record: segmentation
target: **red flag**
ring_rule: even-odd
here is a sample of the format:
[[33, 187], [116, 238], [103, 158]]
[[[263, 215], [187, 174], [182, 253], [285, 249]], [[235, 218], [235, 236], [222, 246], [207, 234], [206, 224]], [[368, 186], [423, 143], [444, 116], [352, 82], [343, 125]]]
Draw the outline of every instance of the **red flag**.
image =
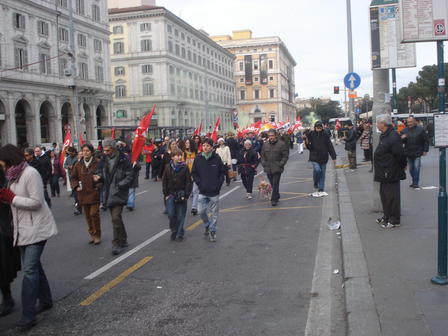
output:
[[217, 121], [216, 121], [214, 129], [212, 135], [211, 133], [211, 138], [215, 144], [217, 141], [218, 134], [220, 121], [220, 117], [218, 117]]
[[135, 137], [132, 146], [131, 162], [133, 163], [137, 162], [138, 158], [141, 153], [146, 141], [144, 134], [150, 126], [151, 120], [155, 110], [156, 104], [154, 104], [154, 105], [151, 112], [146, 115], [140, 122], [140, 126], [136, 129], [135, 133]]
[[202, 126], [202, 122], [201, 122], [199, 127], [195, 129], [195, 130], [193, 134], [193, 136], [199, 135], [201, 134]]
[[115, 128], [112, 128], [111, 135], [111, 139], [115, 139]]
[[60, 164], [62, 167], [64, 162], [65, 156], [65, 152], [66, 148], [72, 146], [73, 144], [71, 137], [71, 133], [69, 129], [67, 129], [65, 136], [64, 142], [62, 148], [59, 159], [60, 160]]
[[82, 133], [79, 133], [79, 141], [81, 146], [85, 144], [86, 142], [83, 138]]
[[336, 130], [338, 130], [339, 131], [342, 127], [340, 122], [339, 119], [337, 119], [335, 125]]

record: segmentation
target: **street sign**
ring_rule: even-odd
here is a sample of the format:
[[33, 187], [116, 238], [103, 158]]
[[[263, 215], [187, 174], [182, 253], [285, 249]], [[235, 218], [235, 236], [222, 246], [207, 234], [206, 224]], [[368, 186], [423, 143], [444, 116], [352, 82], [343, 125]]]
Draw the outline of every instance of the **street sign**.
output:
[[352, 73], [348, 73], [344, 78], [344, 83], [347, 89], [353, 90], [359, 87], [361, 82], [361, 78], [360, 77], [357, 73], [351, 72]]
[[370, 6], [370, 13], [371, 39], [371, 53], [372, 69], [382, 69], [399, 68], [416, 67], [416, 47], [414, 43], [401, 44], [401, 37], [400, 7], [397, 0], [382, 5]]
[[357, 107], [355, 112], [357, 113], [355, 114], [360, 114], [361, 112], [361, 108]]
[[445, 0], [400, 0], [400, 6], [402, 9], [401, 21], [402, 29], [402, 42], [419, 42], [443, 40], [448, 40], [447, 23], [448, 25], [448, 2]]
[[439, 148], [448, 147], [448, 114], [434, 114], [434, 146]]

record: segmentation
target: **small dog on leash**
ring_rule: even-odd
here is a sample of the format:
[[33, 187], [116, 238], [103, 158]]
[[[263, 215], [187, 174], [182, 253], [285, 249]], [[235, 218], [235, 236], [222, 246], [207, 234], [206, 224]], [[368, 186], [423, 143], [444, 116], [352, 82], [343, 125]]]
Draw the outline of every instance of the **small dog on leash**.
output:
[[262, 179], [258, 187], [259, 197], [261, 199], [269, 200], [271, 197], [272, 191], [272, 187], [267, 181], [263, 180]]

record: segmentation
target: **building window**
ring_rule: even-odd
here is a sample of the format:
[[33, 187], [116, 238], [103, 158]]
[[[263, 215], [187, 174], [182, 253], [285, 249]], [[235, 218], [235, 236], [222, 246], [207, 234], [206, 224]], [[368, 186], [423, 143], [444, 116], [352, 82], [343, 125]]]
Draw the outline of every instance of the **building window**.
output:
[[175, 54], [178, 56], [180, 56], [180, 46], [177, 44], [175, 44]]
[[113, 34], [123, 34], [123, 26], [114, 26], [113, 29]]
[[94, 51], [98, 53], [101, 53], [102, 51], [102, 41], [97, 39], [95, 39], [94, 42]]
[[168, 51], [172, 53], [173, 51], [173, 42], [172, 41], [168, 41]]
[[239, 81], [241, 82], [239, 83], [244, 83], [244, 79], [242, 76]]
[[65, 8], [68, 8], [68, 4], [67, 0], [58, 0], [57, 2], [58, 6]]
[[37, 21], [37, 26], [38, 34], [44, 36], [48, 36], [49, 34], [49, 27], [48, 23], [40, 20]]
[[59, 41], [65, 42], [69, 42], [69, 37], [68, 30], [64, 28], [59, 28], [59, 32], [58, 37], [59, 37]]
[[115, 66], [114, 71], [115, 76], [124, 76], [125, 74], [125, 68], [123, 67], [116, 67]]
[[259, 77], [254, 77], [254, 81], [257, 82], [259, 81]]
[[275, 89], [269, 89], [269, 97], [271, 98], [275, 98]]
[[40, 73], [43, 74], [51, 74], [51, 63], [49, 55], [45, 53], [40, 53], [39, 56], [39, 63]]
[[143, 96], [150, 96], [154, 95], [154, 90], [153, 83], [143, 83]]
[[143, 52], [147, 52], [152, 50], [152, 41], [148, 39], [144, 39], [146, 40], [141, 40], [141, 51]]
[[84, 5], [84, 0], [76, 0], [76, 10], [75, 8], [76, 13], [80, 15], [84, 15], [85, 14]]
[[114, 54], [123, 54], [124, 52], [124, 43], [122, 42], [115, 42], [113, 46], [114, 52]]
[[60, 76], [64, 76], [65, 74], [65, 70], [69, 70], [68, 67], [68, 62], [66, 58], [62, 57], [60, 58], [59, 59], [59, 74]]
[[254, 90], [254, 99], [259, 99], [260, 97], [260, 91], [258, 90]]
[[93, 21], [100, 22], [101, 18], [100, 11], [100, 7], [97, 5], [93, 4], [92, 7], [92, 17]]
[[168, 33], [172, 33], [172, 27], [169, 23], [167, 26], [167, 31]]
[[182, 58], [186, 58], [186, 51], [184, 47], [182, 47], [181, 52], [181, 54]]
[[185, 40], [185, 34], [183, 33], [181, 33], [181, 39], [184, 40]]
[[103, 82], [104, 80], [103, 66], [97, 65], [95, 67], [95, 80], [98, 82]]
[[273, 60], [269, 60], [268, 62], [269, 66], [269, 69], [273, 69], [274, 67], [274, 61]]
[[240, 100], [245, 100], [245, 96], [246, 92], [242, 90], [241, 92], [240, 90]]
[[126, 97], [126, 86], [122, 85], [119, 85], [115, 87], [115, 96], [118, 97]]
[[258, 61], [256, 60], [253, 62], [253, 66], [254, 70], [258, 70]]
[[151, 31], [151, 23], [141, 23], [140, 26], [140, 31], [143, 32], [147, 32]]
[[273, 81], [274, 79], [273, 75], [272, 77], [271, 75], [269, 78], [270, 81]]
[[85, 35], [83, 34], [78, 34], [78, 46], [83, 47], [85, 48], [87, 45], [87, 39]]
[[244, 63], [243, 62], [239, 62], [239, 71], [244, 71]]
[[17, 13], [13, 13], [13, 26], [14, 28], [24, 30], [25, 28], [25, 17], [23, 14]]
[[174, 96], [176, 93], [176, 89], [174, 84], [170, 84], [170, 94]]
[[192, 55], [190, 50], [188, 50], [187, 53], [187, 58], [190, 62], [192, 59]]
[[174, 76], [175, 72], [174, 66], [170, 65], [169, 68], [169, 72], [172, 76], [173, 74]]
[[28, 65], [28, 59], [26, 47], [27, 46], [23, 45], [15, 48], [15, 66], [21, 68], [19, 69], [24, 69], [24, 67], [27, 63]]
[[79, 62], [78, 67], [79, 65], [79, 75], [80, 79], [88, 80], [88, 64], [84, 62]]
[[153, 68], [152, 64], [146, 64], [142, 65], [142, 73], [148, 74], [152, 74], [153, 72]]
[[177, 38], [179, 36], [179, 32], [176, 28], [174, 32], [174, 33]]
[[197, 57], [196, 53], [193, 53], [193, 63], [195, 63], [196, 65], [197, 61]]

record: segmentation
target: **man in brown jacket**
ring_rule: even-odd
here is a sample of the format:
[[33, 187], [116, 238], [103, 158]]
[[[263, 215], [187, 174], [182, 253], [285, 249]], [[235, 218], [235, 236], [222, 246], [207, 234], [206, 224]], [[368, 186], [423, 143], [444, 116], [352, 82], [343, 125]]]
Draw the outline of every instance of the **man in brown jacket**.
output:
[[98, 166], [98, 161], [93, 157], [94, 151], [93, 145], [88, 144], [82, 145], [82, 159], [75, 164], [71, 173], [71, 187], [77, 192], [79, 201], [83, 208], [88, 226], [88, 231], [91, 237], [89, 244], [97, 245], [101, 243], [101, 232], [99, 208], [100, 206], [100, 189], [94, 181], [93, 176], [97, 170]]

